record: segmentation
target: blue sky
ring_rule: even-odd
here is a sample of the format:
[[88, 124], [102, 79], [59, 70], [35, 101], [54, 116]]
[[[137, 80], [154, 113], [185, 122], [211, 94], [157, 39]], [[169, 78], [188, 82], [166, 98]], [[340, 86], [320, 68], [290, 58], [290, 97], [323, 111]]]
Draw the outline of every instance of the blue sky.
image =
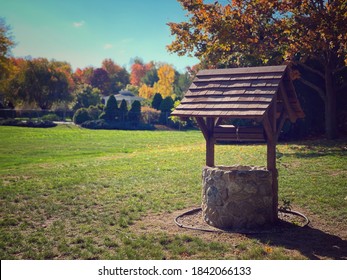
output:
[[185, 14], [177, 0], [98, 0], [94, 1], [80, 0], [0, 0], [0, 17], [4, 17], [7, 24], [11, 26], [14, 39], [17, 44], [12, 52], [14, 56], [21, 57], [25, 56], [40, 57], [70, 62], [73, 68], [90, 66], [99, 67], [103, 59], [110, 58], [120, 65], [129, 67], [132, 59], [140, 56], [145, 62], [154, 61], [171, 63], [178, 71], [183, 71], [186, 66], [192, 66], [198, 62], [196, 58], [180, 57], [167, 51], [166, 46], [174, 39], [170, 35], [170, 31], [167, 22], [178, 22], [186, 20]]

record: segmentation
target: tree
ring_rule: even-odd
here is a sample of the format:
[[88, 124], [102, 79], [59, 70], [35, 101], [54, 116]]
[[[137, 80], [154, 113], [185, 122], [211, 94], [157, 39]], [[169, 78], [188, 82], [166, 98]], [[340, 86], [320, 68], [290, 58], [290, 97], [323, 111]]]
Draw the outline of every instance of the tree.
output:
[[137, 124], [138, 123], [140, 122], [141, 116], [141, 103], [138, 101], [134, 101], [132, 104], [131, 109], [130, 109], [128, 114], [129, 118], [129, 120]]
[[153, 87], [153, 86], [159, 79], [158, 75], [157, 68], [156, 68], [154, 63], [151, 63], [151, 67], [145, 74], [141, 80], [141, 83], [146, 84], [148, 86]]
[[163, 112], [171, 112], [171, 110], [174, 106], [174, 102], [172, 98], [169, 96], [165, 98], [164, 97], [163, 101], [162, 101], [159, 109]]
[[114, 121], [118, 115], [119, 111], [116, 99], [114, 96], [115, 95], [110, 95], [110, 97], [108, 99], [104, 108], [104, 112], [100, 115], [100, 119], [103, 119], [109, 121]]
[[145, 99], [149, 99], [152, 98], [153, 95], [155, 91], [154, 92], [154, 88], [149, 86], [145, 84], [143, 84], [139, 89], [139, 96], [145, 98]]
[[7, 26], [4, 19], [0, 18], [0, 92], [4, 86], [4, 84], [7, 80], [12, 70], [11, 64], [11, 60], [9, 59], [11, 52], [12, 47], [14, 46], [14, 42], [11, 37], [10, 28], [11, 27]]
[[125, 121], [127, 120], [128, 115], [128, 111], [127, 102], [123, 99], [121, 102], [119, 109], [119, 112], [120, 120], [124, 122]]
[[[50, 109], [55, 102], [71, 101], [72, 97], [70, 93], [70, 89], [69, 78], [66, 71], [62, 71], [57, 65], [57, 61], [49, 61], [43, 58], [36, 58], [38, 59], [24, 60], [19, 63], [15, 73], [9, 82], [8, 90], [11, 98], [14, 101], [21, 101], [28, 104], [33, 104], [43, 109]], [[66, 64], [65, 62], [61, 64]]]
[[188, 89], [192, 82], [191, 76], [190, 76], [188, 72], [183, 73], [185, 74], [180, 74], [179, 72], [175, 71], [175, 80], [173, 85], [174, 91], [176, 98], [182, 99], [184, 94]]
[[156, 93], [154, 96], [151, 104], [152, 108], [159, 110], [160, 108], [161, 102], [162, 104], [163, 99], [160, 93]]
[[167, 64], [163, 64], [158, 70], [158, 74], [159, 80], [153, 85], [154, 92], [158, 92], [163, 96], [161, 97], [165, 97], [173, 95], [173, 84], [175, 80], [175, 71], [172, 66], [171, 66]]
[[87, 67], [83, 69], [77, 68], [74, 74], [73, 73], [73, 78], [75, 82], [75, 83], [82, 84], [91, 84], [91, 78], [95, 69], [92, 67]]
[[152, 68], [152, 64], [151, 63], [145, 64], [143, 64], [143, 62], [139, 60], [136, 60], [134, 64], [131, 65], [130, 82], [132, 85], [139, 86], [141, 85], [141, 81], [149, 70]]
[[174, 102], [172, 98], [169, 96], [168, 96], [164, 98], [160, 105], [160, 108], [159, 108], [161, 112], [160, 119], [160, 123], [166, 124], [169, 116], [171, 112], [171, 110], [174, 106]]
[[[286, 18], [286, 24], [291, 36], [288, 41], [287, 55], [292, 58], [294, 65], [298, 64], [302, 67], [324, 80], [324, 87], [320, 88], [314, 84], [300, 76], [300, 81], [314, 90], [318, 93], [324, 102], [325, 106], [325, 126], [327, 135], [331, 140], [337, 136], [337, 100], [339, 91], [347, 86], [347, 80], [341, 73], [346, 69], [347, 61], [347, 2], [343, 0], [324, 1], [324, 0], [311, 1], [307, 0], [303, 1], [293, 0], [284, 9], [293, 15]], [[304, 62], [315, 60], [319, 64], [317, 68], [310, 64]]]
[[91, 86], [87, 84], [82, 84], [78, 85], [74, 93], [76, 97], [76, 103], [74, 106], [74, 110], [76, 110], [80, 108], [87, 108], [90, 106], [94, 106], [98, 105], [101, 101], [100, 94], [100, 90]]
[[[184, 9], [188, 11], [189, 15], [188, 22], [174, 23], [168, 24], [175, 39], [168, 47], [169, 50], [180, 55], [193, 54], [207, 67], [228, 67], [282, 64], [287, 58], [291, 60], [294, 66], [299, 64], [302, 68], [310, 69], [311, 73], [320, 77], [324, 80], [324, 87], [320, 88], [306, 80], [301, 76], [296, 76], [305, 84], [318, 92], [325, 104], [325, 111], [326, 133], [329, 138], [334, 138], [337, 132], [336, 117], [336, 105], [337, 93], [347, 86], [346, 79], [342, 78], [341, 73], [346, 68], [347, 58], [347, 5], [345, 0], [289, 0], [273, 0], [269, 1], [261, 0], [235, 0], [224, 6], [218, 3], [212, 4], [204, 4], [203, 0], [179, 0]], [[318, 61], [320, 65], [318, 69], [310, 66], [306, 63], [309, 59]]]
[[102, 94], [104, 95], [108, 95], [110, 92], [110, 79], [107, 72], [103, 69], [102, 68], [98, 68], [94, 70], [92, 75], [90, 79], [90, 84], [94, 87], [99, 88]]
[[89, 114], [88, 109], [84, 108], [79, 108], [75, 113], [73, 117], [73, 122], [76, 124], [81, 124], [92, 119], [90, 115]]
[[109, 77], [110, 81], [110, 87], [109, 89], [110, 93], [118, 93], [121, 89], [125, 88], [126, 85], [129, 84], [129, 74], [126, 69], [122, 67], [117, 64], [111, 59], [104, 59], [102, 63], [102, 69], [104, 69], [107, 73]]

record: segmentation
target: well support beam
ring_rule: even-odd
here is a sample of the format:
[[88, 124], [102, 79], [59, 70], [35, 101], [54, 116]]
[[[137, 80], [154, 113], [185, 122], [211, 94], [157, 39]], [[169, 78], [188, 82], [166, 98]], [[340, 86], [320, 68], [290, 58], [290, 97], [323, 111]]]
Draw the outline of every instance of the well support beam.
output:
[[215, 146], [214, 130], [215, 122], [215, 118], [208, 118], [206, 119], [206, 123], [208, 134], [208, 136], [206, 140], [206, 166], [213, 167], [214, 165], [215, 149], [214, 144]]
[[216, 119], [214, 118], [209, 117], [205, 119], [201, 117], [196, 117], [196, 119], [197, 123], [203, 134], [206, 141], [206, 166], [211, 167], [215, 166], [214, 165], [214, 148], [215, 142], [214, 131]]
[[272, 182], [273, 204], [273, 222], [276, 222], [278, 219], [278, 172], [276, 166], [276, 145], [277, 141], [276, 112], [276, 99], [275, 97], [267, 114], [265, 114], [263, 122], [264, 127], [267, 137], [267, 168], [272, 174]]

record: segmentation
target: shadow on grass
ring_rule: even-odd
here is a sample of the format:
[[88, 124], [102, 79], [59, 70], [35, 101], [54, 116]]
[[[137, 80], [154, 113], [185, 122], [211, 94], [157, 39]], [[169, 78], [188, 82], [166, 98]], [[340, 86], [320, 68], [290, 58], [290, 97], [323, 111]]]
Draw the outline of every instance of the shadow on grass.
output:
[[347, 156], [347, 151], [335, 150], [330, 150], [328, 151], [318, 151], [300, 152], [296, 152], [292, 154], [289, 154], [285, 153], [281, 155], [283, 155], [287, 157], [304, 158], [316, 158], [328, 156], [338, 157]]
[[285, 154], [280, 153], [281, 156], [295, 157], [300, 158], [314, 158], [326, 156], [347, 156], [347, 138], [344, 138], [333, 141], [331, 140], [325, 140], [307, 141], [303, 143], [298, 143], [291, 148], [295, 153], [283, 153]]
[[274, 233], [251, 235], [248, 236], [249, 238], [256, 239], [265, 244], [275, 246], [280, 246], [292, 250], [297, 250], [302, 254], [311, 260], [326, 259], [324, 258], [339, 260], [347, 260], [347, 240], [344, 240], [339, 237], [308, 226], [302, 227], [291, 225], [287, 225], [285, 231], [278, 233]]

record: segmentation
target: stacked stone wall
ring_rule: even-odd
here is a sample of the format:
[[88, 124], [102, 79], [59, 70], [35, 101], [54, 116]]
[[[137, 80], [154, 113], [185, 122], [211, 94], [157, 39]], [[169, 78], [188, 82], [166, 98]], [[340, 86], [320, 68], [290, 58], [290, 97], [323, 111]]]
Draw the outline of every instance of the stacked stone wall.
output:
[[272, 179], [271, 172], [262, 167], [246, 166], [236, 166], [227, 166], [205, 167], [202, 174], [203, 179], [202, 200], [202, 211], [204, 220], [210, 225], [222, 229], [248, 229], [260, 227], [271, 223], [272, 219]]

